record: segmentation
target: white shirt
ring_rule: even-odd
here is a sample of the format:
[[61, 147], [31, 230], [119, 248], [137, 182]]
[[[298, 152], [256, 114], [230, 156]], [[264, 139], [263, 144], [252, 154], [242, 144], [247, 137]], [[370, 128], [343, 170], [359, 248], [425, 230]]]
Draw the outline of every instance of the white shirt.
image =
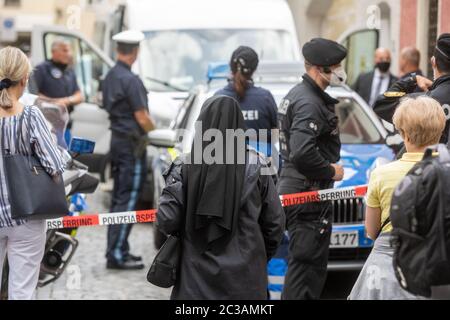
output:
[[[375, 69], [374, 77], [371, 90], [371, 95], [369, 104], [372, 108], [376, 100], [379, 95], [385, 93], [389, 88], [390, 79], [390, 75], [389, 72], [384, 74], [380, 72], [378, 68]], [[377, 92], [378, 88], [380, 90]], [[381, 85], [380, 83], [381, 80]]]

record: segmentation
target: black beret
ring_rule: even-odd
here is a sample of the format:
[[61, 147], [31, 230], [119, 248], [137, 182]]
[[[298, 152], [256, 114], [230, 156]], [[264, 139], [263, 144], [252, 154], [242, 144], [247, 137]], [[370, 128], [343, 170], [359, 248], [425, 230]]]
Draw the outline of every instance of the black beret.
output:
[[334, 41], [322, 38], [315, 38], [310, 41], [304, 45], [303, 50], [303, 54], [306, 61], [313, 65], [325, 67], [336, 65], [340, 63], [346, 58], [347, 54], [347, 49], [343, 46]]
[[449, 60], [450, 60], [450, 34], [448, 33], [444, 33], [446, 34], [442, 34], [437, 41], [436, 50], [440, 55]]
[[243, 69], [241, 70], [243, 74], [247, 74], [249, 75], [253, 74], [256, 70], [258, 66], [259, 62], [259, 58], [257, 53], [251, 48], [246, 46], [241, 46], [233, 52], [230, 64], [233, 72], [236, 72], [239, 66]]

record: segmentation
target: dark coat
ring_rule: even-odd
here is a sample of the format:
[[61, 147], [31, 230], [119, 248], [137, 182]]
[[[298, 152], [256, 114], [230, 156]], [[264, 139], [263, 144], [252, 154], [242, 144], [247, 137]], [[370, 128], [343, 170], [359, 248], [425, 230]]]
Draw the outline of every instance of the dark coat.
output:
[[182, 231], [182, 253], [180, 271], [177, 281], [172, 293], [172, 299], [177, 300], [266, 300], [268, 283], [267, 264], [276, 251], [282, 239], [285, 228], [285, 216], [275, 187], [271, 176], [261, 175], [261, 169], [265, 166], [262, 159], [255, 152], [250, 151], [249, 156], [253, 164], [248, 164], [246, 168], [246, 176], [241, 201], [238, 226], [236, 232], [222, 252], [216, 253], [209, 251], [203, 254], [193, 245], [191, 232], [183, 227], [184, 215], [185, 193], [182, 174], [183, 163], [178, 159], [165, 174], [167, 187], [163, 191], [157, 216], [157, 228], [165, 234], [174, 234]]
[[338, 118], [335, 112], [335, 106], [339, 101], [331, 97], [319, 87], [308, 75], [304, 75], [304, 81], [292, 89], [282, 102], [278, 112], [281, 154], [283, 159], [283, 168], [281, 174], [281, 180], [285, 177], [293, 177], [298, 179], [324, 182], [323, 186], [327, 189], [336, 172], [330, 164], [337, 163], [340, 159], [340, 153], [341, 145], [338, 126]]
[[[371, 95], [373, 82], [374, 81], [375, 71], [371, 71], [371, 72], [361, 74], [358, 78], [355, 83], [352, 87], [352, 89], [356, 92], [368, 103], [370, 102]], [[389, 87], [396, 81], [399, 79], [390, 73]]]
[[447, 121], [445, 129], [440, 142], [446, 144], [449, 142], [449, 138], [450, 122], [448, 114], [450, 114], [450, 75], [446, 75], [441, 77], [435, 81], [430, 89], [427, 93], [415, 93], [417, 86], [415, 82], [411, 79], [400, 80], [393, 84], [385, 95], [380, 95], [375, 103], [374, 108], [375, 113], [382, 119], [390, 123], [394, 122], [392, 119], [398, 105], [400, 104], [402, 99], [407, 95], [411, 97], [416, 97], [421, 95], [425, 95], [435, 99], [442, 105], [447, 116]]

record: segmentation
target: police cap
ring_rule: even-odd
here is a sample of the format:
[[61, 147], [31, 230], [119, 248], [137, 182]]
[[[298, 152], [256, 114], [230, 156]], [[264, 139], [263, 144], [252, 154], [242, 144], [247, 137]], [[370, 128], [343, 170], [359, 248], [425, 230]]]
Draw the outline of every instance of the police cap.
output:
[[439, 54], [444, 58], [445, 58], [450, 61], [450, 35], [449, 33], [445, 33], [440, 36], [437, 42], [435, 55], [438, 54]]
[[339, 64], [346, 58], [347, 54], [347, 49], [341, 45], [334, 41], [322, 38], [315, 38], [310, 41], [304, 45], [303, 50], [303, 54], [307, 62], [311, 64], [316, 66], [327, 67]]
[[129, 30], [117, 34], [112, 38], [115, 42], [125, 44], [134, 45], [138, 46], [142, 40], [143, 41], [145, 39], [145, 35], [140, 31], [133, 30]]
[[245, 46], [241, 46], [233, 52], [230, 65], [233, 72], [237, 72], [240, 69], [242, 73], [248, 75], [252, 75], [256, 70], [258, 66], [259, 62], [259, 58], [256, 52], [252, 48]]

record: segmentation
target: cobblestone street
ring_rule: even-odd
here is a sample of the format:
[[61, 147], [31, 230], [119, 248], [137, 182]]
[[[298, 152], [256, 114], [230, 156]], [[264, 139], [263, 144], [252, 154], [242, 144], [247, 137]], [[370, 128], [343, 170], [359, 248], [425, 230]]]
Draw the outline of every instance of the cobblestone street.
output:
[[[146, 268], [141, 271], [112, 271], [106, 269], [106, 261], [104, 257], [106, 245], [106, 237], [107, 231], [106, 227], [88, 227], [79, 229], [77, 237], [79, 241], [79, 247], [65, 273], [56, 282], [38, 290], [36, 297], [40, 300], [160, 300], [169, 299], [171, 290], [162, 289], [149, 284], [146, 280], [146, 274], [156, 253], [153, 242], [153, 230], [151, 225], [135, 225], [130, 237], [130, 245], [134, 254], [142, 255]], [[99, 191], [94, 195], [88, 196], [89, 209], [88, 213], [97, 212], [104, 213], [109, 212], [105, 205], [109, 201], [106, 193]]]

